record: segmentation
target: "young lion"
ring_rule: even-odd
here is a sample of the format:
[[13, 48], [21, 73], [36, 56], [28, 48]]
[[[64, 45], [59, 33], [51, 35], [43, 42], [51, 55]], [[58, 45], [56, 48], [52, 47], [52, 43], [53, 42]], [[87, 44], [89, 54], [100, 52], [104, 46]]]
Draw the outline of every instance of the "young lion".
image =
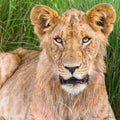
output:
[[109, 35], [113, 29], [113, 25], [115, 21], [116, 15], [114, 8], [108, 4], [98, 4], [85, 13], [81, 11], [74, 9], [69, 10], [62, 14], [63, 15], [58, 15], [58, 13], [52, 9], [46, 6], [42, 5], [36, 6], [32, 9], [30, 17], [36, 33], [41, 40], [42, 38], [41, 44], [43, 48], [38, 58], [38, 51], [29, 51], [22, 57], [21, 64], [17, 70], [14, 74], [3, 86], [0, 91], [0, 120], [4, 119], [7, 120], [81, 120], [115, 120], [114, 114], [108, 101], [108, 96], [106, 91], [104, 74], [105, 70], [104, 55], [105, 57], [105, 47], [107, 43], [107, 39]]

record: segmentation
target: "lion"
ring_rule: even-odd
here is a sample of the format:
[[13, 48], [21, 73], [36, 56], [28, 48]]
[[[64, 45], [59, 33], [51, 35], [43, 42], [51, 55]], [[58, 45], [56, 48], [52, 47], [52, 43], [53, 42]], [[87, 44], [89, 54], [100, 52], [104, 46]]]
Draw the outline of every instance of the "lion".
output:
[[[104, 49], [108, 43], [108, 37], [112, 31], [114, 23], [116, 18], [116, 14], [114, 8], [109, 4], [104, 3], [96, 5], [86, 12], [81, 11], [76, 9], [71, 9], [67, 11], [60, 15], [56, 11], [49, 7], [44, 5], [38, 5], [33, 8], [30, 15], [31, 22], [34, 27], [35, 32], [41, 41], [42, 51], [26, 50], [25, 54], [21, 54], [21, 63], [18, 68], [10, 78], [5, 82], [3, 86], [0, 90], [0, 120], [115, 120], [115, 117], [113, 111], [109, 102], [105, 84], [105, 64], [104, 59], [106, 50]], [[19, 49], [15, 54], [19, 53]]]

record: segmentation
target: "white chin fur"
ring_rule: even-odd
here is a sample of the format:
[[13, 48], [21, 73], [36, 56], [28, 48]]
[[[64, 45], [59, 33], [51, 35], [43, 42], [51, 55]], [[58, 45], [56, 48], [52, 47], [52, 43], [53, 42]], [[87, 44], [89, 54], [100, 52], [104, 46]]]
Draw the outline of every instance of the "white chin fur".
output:
[[83, 91], [86, 87], [88, 85], [84, 84], [79, 85], [81, 86], [74, 86], [62, 85], [62, 88], [67, 92], [71, 94], [75, 94], [74, 95], [78, 94]]

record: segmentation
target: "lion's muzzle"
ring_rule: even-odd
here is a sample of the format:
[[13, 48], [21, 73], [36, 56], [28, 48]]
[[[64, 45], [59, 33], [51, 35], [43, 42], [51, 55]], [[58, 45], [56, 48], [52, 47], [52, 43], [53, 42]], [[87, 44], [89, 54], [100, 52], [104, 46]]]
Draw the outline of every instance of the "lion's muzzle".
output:
[[88, 82], [89, 80], [89, 75], [87, 75], [82, 79], [78, 79], [74, 77], [70, 77], [72, 78], [66, 80], [61, 76], [59, 76], [60, 83], [63, 84], [75, 84], [79, 83], [80, 84], [84, 84]]

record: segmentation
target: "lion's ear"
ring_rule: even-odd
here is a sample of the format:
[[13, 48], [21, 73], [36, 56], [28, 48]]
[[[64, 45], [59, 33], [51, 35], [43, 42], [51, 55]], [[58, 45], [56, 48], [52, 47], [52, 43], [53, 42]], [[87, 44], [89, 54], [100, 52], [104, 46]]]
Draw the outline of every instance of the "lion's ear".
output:
[[115, 21], [116, 17], [116, 13], [113, 7], [109, 4], [99, 4], [95, 6], [88, 11], [87, 10], [86, 16], [87, 14], [87, 20], [93, 29], [97, 31], [101, 31], [107, 36], [111, 33], [113, 29], [113, 25]]
[[34, 26], [35, 31], [38, 35], [39, 36], [41, 37], [43, 35], [51, 28], [52, 28], [58, 19], [58, 13], [52, 9], [44, 5], [40, 5], [33, 7], [33, 8], [31, 12], [31, 15], [30, 16], [31, 22]]

